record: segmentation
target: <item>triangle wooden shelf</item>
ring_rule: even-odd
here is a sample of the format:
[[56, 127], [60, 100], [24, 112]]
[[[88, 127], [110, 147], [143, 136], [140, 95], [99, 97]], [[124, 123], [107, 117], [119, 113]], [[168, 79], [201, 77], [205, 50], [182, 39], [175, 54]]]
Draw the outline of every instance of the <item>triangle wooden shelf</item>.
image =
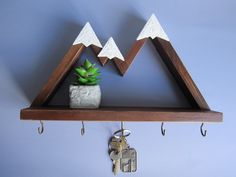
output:
[[[181, 89], [189, 102], [191, 106], [191, 109], [187, 108], [156, 108], [124, 107], [102, 107], [98, 109], [71, 109], [68, 107], [52, 107], [46, 106], [56, 92], [72, 68], [79, 59], [81, 54], [87, 47], [91, 46], [96, 56], [102, 49], [101, 45], [96, 36], [94, 30], [84, 34], [93, 34], [93, 40], [81, 41], [81, 37], [85, 35], [79, 35], [57, 67], [53, 72], [50, 78], [36, 97], [30, 107], [22, 110], [20, 116], [22, 120], [63, 120], [94, 121], [159, 121], [164, 122], [169, 121], [178, 122], [182, 121], [185, 122], [219, 122], [223, 121], [223, 114], [219, 112], [213, 111], [210, 108], [186, 69], [170, 42], [168, 38], [155, 16], [153, 16], [149, 19], [153, 21], [147, 23], [134, 43], [128, 53], [124, 58], [124, 61], [117, 58], [113, 59], [115, 65], [121, 75], [123, 76], [131, 65], [137, 54], [148, 39], [151, 40], [155, 48], [160, 55], [163, 61]], [[110, 60], [105, 57], [97, 57], [103, 67]], [[88, 22], [85, 26], [87, 30], [92, 30], [92, 28]], [[153, 28], [154, 29], [145, 31], [148, 27]], [[149, 35], [146, 31], [154, 33]], [[85, 36], [87, 40], [89, 36]], [[90, 41], [96, 41], [93, 43]]]

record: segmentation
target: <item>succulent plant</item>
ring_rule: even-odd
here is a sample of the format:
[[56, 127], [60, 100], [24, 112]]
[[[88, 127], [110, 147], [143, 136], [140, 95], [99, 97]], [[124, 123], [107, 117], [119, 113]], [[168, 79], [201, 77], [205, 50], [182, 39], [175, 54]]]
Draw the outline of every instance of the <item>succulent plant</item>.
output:
[[75, 68], [76, 79], [76, 83], [74, 84], [83, 85], [97, 85], [100, 79], [100, 78], [97, 77], [101, 75], [100, 74], [99, 68], [95, 67], [95, 64], [93, 64], [88, 60], [86, 59], [84, 62], [84, 64], [80, 66]]

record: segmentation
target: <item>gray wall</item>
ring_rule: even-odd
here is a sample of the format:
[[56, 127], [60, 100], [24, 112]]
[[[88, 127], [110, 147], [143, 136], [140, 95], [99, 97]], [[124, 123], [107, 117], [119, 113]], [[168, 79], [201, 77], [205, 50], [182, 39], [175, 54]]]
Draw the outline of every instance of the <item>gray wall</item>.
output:
[[[210, 177], [235, 177], [236, 145], [234, 138], [236, 132], [234, 126], [236, 122], [235, 115], [235, 75], [236, 25], [235, 14], [236, 2], [232, 0], [221, 1], [217, 0], [200, 1], [188, 0], [158, 1], [154, 0], [140, 1], [129, 0], [112, 1], [106, 0], [102, 1], [54, 0], [35, 1], [19, 0], [2, 0], [0, 4], [0, 134], [0, 177], [25, 177], [100, 176], [104, 177], [112, 176], [111, 167], [111, 162], [107, 154], [107, 142], [112, 133], [119, 128], [119, 122], [93, 122], [85, 123], [86, 133], [84, 137], [80, 136], [80, 122], [45, 122], [45, 132], [41, 137], [36, 133], [40, 122], [28, 121], [20, 121], [19, 116], [20, 109], [29, 106], [31, 102], [72, 43], [84, 24], [90, 21], [103, 45], [111, 35], [124, 55], [151, 14], [155, 12], [177, 52], [212, 109], [224, 112], [224, 124], [205, 124], [209, 135], [205, 138], [201, 137], [199, 129], [200, 123], [166, 123], [166, 136], [162, 137], [160, 133], [160, 123], [126, 123], [125, 126], [131, 130], [132, 134], [128, 139], [131, 146], [136, 148], [138, 152], [138, 170], [133, 176], [153, 176]], [[167, 106], [184, 107], [189, 106], [187, 102], [151, 44], [147, 43], [137, 57], [134, 63], [127, 73], [123, 78], [119, 76], [112, 63], [101, 69], [103, 79], [101, 83], [103, 94], [102, 105], [151, 106]], [[68, 86], [73, 78], [71, 74], [50, 104], [68, 104]], [[88, 50], [82, 55], [82, 60], [88, 58], [97, 63], [92, 52]]]

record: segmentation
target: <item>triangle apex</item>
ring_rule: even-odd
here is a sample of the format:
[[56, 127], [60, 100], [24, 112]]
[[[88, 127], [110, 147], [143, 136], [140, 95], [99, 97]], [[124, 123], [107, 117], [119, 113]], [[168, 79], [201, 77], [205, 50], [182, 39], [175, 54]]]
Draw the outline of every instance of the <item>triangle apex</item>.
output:
[[124, 61], [124, 58], [116, 44], [113, 38], [111, 36], [107, 41], [106, 43], [98, 55], [98, 57], [106, 57], [111, 60], [112, 59], [116, 58], [121, 60]]
[[94, 45], [98, 47], [102, 48], [102, 46], [97, 36], [89, 22], [86, 22], [86, 23], [82, 29], [79, 34], [76, 38], [73, 44], [74, 45], [78, 44], [82, 44], [86, 46], [87, 47], [91, 46], [89, 45]]
[[159, 21], [154, 13], [153, 13], [148, 20], [144, 26], [142, 30], [138, 36], [136, 40], [140, 40], [146, 38], [151, 38], [153, 39], [157, 37], [161, 38], [165, 40], [169, 41], [169, 39], [167, 35], [163, 29]]

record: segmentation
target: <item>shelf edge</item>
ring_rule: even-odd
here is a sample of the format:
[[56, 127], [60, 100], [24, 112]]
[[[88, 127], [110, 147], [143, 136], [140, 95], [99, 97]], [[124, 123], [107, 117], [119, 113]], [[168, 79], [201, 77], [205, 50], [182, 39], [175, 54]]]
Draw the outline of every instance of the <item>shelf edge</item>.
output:
[[45, 109], [41, 108], [27, 108], [21, 110], [20, 116], [21, 120], [34, 120], [57, 121], [114, 121], [141, 121], [139, 122], [145, 121], [168, 122], [223, 122], [223, 113], [214, 111], [208, 111], [180, 110], [182, 111], [174, 110], [142, 110], [119, 110], [113, 109], [115, 110], [109, 109], [110, 110], [102, 109], [87, 110], [69, 109], [57, 109], [49, 108]]

